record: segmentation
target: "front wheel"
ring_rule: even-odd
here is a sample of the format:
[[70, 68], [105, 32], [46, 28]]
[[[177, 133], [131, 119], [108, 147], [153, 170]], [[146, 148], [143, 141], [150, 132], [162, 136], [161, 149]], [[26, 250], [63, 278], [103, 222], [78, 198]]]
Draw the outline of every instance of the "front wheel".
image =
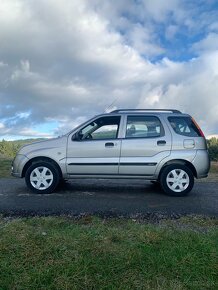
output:
[[173, 165], [166, 166], [163, 170], [160, 176], [160, 180], [161, 186], [165, 193], [172, 196], [184, 196], [188, 194], [192, 189], [194, 184], [194, 177], [192, 172], [187, 166], [178, 164], [171, 164]]
[[25, 176], [26, 183], [28, 188], [32, 191], [38, 193], [42, 193], [47, 194], [53, 192], [59, 183], [60, 177], [58, 170], [54, 164], [50, 162], [42, 161], [38, 161], [40, 162], [33, 163], [27, 170]]

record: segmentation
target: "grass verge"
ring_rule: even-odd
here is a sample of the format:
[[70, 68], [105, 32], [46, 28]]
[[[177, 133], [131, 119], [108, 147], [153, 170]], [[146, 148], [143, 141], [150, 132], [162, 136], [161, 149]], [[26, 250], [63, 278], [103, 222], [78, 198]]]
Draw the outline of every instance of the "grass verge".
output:
[[218, 237], [217, 228], [212, 226], [209, 231], [204, 232], [178, 228], [169, 223], [164, 226], [140, 223], [136, 221], [120, 219], [103, 220], [92, 216], [88, 216], [78, 220], [61, 217], [42, 217], [15, 219], [0, 218], [0, 289], [59, 289], [181, 289], [217, 289], [218, 285], [217, 267]]
[[12, 159], [8, 158], [0, 157], [0, 178], [7, 177], [11, 177], [11, 169]]

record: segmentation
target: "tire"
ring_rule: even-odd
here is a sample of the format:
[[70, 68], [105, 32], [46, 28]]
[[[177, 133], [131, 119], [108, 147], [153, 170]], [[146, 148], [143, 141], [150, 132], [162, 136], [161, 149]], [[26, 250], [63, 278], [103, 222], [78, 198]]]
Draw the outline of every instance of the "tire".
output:
[[162, 171], [160, 177], [160, 183], [163, 190], [167, 195], [174, 196], [184, 196], [188, 194], [192, 189], [194, 184], [194, 176], [192, 172], [187, 166], [179, 164], [173, 164], [165, 167]]
[[47, 161], [38, 161], [40, 162], [33, 163], [27, 170], [25, 176], [26, 185], [32, 192], [44, 194], [48, 194], [54, 191], [59, 183], [60, 179], [60, 175], [58, 170], [56, 166], [52, 163]]

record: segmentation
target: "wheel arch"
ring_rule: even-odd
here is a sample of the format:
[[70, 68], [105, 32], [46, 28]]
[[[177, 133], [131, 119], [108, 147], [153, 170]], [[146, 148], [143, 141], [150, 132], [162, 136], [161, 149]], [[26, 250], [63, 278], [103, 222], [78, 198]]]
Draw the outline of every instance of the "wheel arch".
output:
[[174, 164], [178, 164], [187, 166], [192, 172], [195, 178], [197, 178], [197, 172], [193, 164], [190, 162], [186, 160], [182, 159], [172, 159], [174, 160], [170, 160], [165, 163], [162, 167], [160, 171], [158, 176], [158, 180], [159, 180], [162, 173], [162, 172], [166, 166]]
[[39, 157], [35, 157], [29, 160], [25, 165], [22, 171], [22, 177], [25, 177], [26, 172], [29, 167], [33, 164], [37, 162], [44, 161], [49, 162], [56, 166], [56, 167], [58, 170], [60, 177], [61, 179], [62, 177], [62, 172], [60, 167], [58, 163], [54, 160], [48, 157], [40, 156]]

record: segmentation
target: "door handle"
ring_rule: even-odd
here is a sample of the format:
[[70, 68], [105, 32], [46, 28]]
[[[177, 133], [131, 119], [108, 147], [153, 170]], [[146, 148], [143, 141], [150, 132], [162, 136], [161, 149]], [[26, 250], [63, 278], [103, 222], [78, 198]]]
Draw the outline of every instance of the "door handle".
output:
[[105, 147], [114, 147], [114, 143], [112, 142], [107, 142], [106, 144], [105, 142]]
[[166, 143], [166, 141], [164, 140], [158, 140], [157, 143], [157, 145], [165, 145]]

